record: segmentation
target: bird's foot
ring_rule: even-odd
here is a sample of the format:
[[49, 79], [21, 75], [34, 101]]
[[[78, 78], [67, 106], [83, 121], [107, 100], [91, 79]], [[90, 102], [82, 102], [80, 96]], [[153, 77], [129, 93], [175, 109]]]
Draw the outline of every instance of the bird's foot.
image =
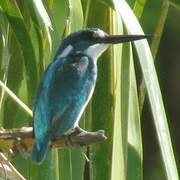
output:
[[73, 142], [72, 137], [75, 136], [85, 136], [86, 133], [87, 135], [87, 131], [86, 131], [78, 126], [76, 127], [75, 127], [73, 132], [69, 135], [67, 137], [66, 141], [66, 145], [70, 147], [80, 148], [84, 146], [85, 145], [81, 144]]
[[78, 126], [75, 128], [75, 133], [79, 136], [81, 136], [87, 134], [87, 131], [86, 131]]
[[79, 127], [76, 127], [72, 133], [66, 136], [65, 137], [66, 140], [65, 141], [66, 146], [71, 147], [79, 148], [85, 146], [87, 146], [89, 144], [97, 143], [97, 142], [106, 140], [107, 138], [104, 134], [104, 130], [99, 130], [95, 132], [88, 132], [84, 130]]

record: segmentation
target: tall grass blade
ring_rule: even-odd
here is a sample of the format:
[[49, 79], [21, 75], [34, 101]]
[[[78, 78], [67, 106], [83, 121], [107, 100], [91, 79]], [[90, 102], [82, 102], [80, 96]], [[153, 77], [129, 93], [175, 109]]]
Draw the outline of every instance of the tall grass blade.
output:
[[24, 20], [22, 17], [21, 13], [18, 8], [17, 4], [13, 1], [11, 1], [7, 0], [9, 1], [4, 1], [0, 4], [3, 8], [3, 10], [8, 20], [11, 27], [15, 34], [22, 51], [25, 65], [27, 77], [28, 97], [28, 101], [31, 106], [32, 104], [32, 100], [34, 96], [37, 84], [37, 73], [36, 58], [33, 46], [29, 35], [25, 25]]
[[[178, 175], [177, 170], [175, 159], [173, 151], [171, 139], [170, 137], [168, 125], [161, 94], [158, 81], [153, 62], [153, 59], [148, 45], [147, 40], [142, 40], [134, 43], [136, 48], [141, 66], [147, 89], [153, 115], [154, 119], [155, 126], [162, 155], [166, 172], [168, 179], [172, 179], [173, 178], [174, 180], [178, 179]], [[135, 16], [132, 11], [124, 0], [120, 0], [120, 1], [115, 0], [113, 1], [117, 12], [120, 14], [125, 24], [127, 29], [130, 34], [143, 34], [143, 32]]]
[[[169, 2], [168, 0], [164, 0], [162, 3], [159, 17], [157, 25], [155, 31], [154, 36], [152, 40], [151, 46], [151, 50], [154, 61], [155, 60], [159, 47], [162, 34], [166, 20], [169, 9]], [[142, 111], [144, 104], [145, 97], [146, 93], [146, 88], [145, 84], [144, 79], [143, 79], [140, 85], [139, 90], [139, 99], [140, 113], [142, 113]]]
[[134, 66], [133, 62], [132, 51], [130, 51], [130, 62], [129, 66], [130, 70], [130, 80], [129, 82], [130, 86], [129, 93], [130, 91], [129, 100], [129, 108], [128, 127], [128, 148], [127, 167], [127, 172], [126, 170], [127, 175], [127, 179], [129, 180], [133, 179], [134, 180], [139, 180], [143, 179], [143, 170], [142, 166], [143, 158], [142, 141], [141, 132], [141, 126], [139, 110], [139, 106], [137, 92], [137, 87], [135, 73]]

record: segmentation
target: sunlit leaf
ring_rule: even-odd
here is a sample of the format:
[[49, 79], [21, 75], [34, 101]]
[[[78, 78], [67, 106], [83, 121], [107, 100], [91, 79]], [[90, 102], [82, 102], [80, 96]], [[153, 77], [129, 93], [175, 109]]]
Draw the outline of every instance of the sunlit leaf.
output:
[[[149, 46], [147, 42], [147, 40], [142, 40], [134, 43], [137, 51], [142, 70], [145, 81], [146, 86], [152, 111], [154, 117], [154, 121], [158, 138], [164, 163], [166, 170], [167, 176], [170, 180], [173, 177], [178, 180], [178, 176], [176, 164], [173, 152], [170, 135], [163, 103], [161, 93], [159, 87], [158, 81], [154, 66], [152, 57]], [[135, 16], [132, 11], [124, 0], [119, 0], [121, 1], [114, 0], [114, 4], [117, 11], [121, 16], [125, 24], [127, 29], [130, 34], [143, 34], [142, 28], [140, 26]]]
[[21, 48], [23, 54], [24, 60], [27, 76], [27, 82], [29, 102], [32, 106], [32, 100], [35, 93], [36, 88], [37, 84], [37, 73], [36, 58], [32, 44], [31, 40], [24, 23], [20, 12], [16, 4], [17, 3], [15, 3], [11, 1], [3, 1], [2, 6], [3, 6], [3, 10], [6, 15], [11, 27], [15, 34]]
[[135, 73], [133, 60], [132, 55], [132, 51], [130, 51], [130, 55], [131, 54], [129, 67], [130, 69], [130, 80], [129, 82], [130, 86], [129, 93], [130, 91], [129, 100], [129, 108], [128, 127], [128, 147], [127, 166], [127, 179], [129, 180], [133, 179], [135, 180], [139, 180], [143, 179], [143, 173], [142, 164], [143, 160], [142, 143], [141, 130], [141, 126], [139, 110], [138, 98], [137, 93], [137, 87]]
[[[122, 44], [113, 46], [111, 58], [112, 64], [112, 75], [111, 73], [112, 84], [113, 90], [112, 91], [114, 99], [113, 103], [114, 103], [113, 117], [112, 140], [112, 151], [111, 174], [111, 179], [113, 180], [117, 180], [121, 177], [122, 180], [126, 179], [126, 173], [127, 145], [127, 135], [128, 113], [128, 98], [129, 94], [128, 81], [129, 69], [128, 65], [129, 61], [127, 54], [129, 55], [129, 51], [125, 54], [122, 47]], [[122, 23], [120, 17], [116, 15], [114, 11], [110, 11], [113, 13], [111, 14], [112, 18], [111, 17], [112, 28], [111, 33], [116, 34], [123, 34], [123, 28]]]

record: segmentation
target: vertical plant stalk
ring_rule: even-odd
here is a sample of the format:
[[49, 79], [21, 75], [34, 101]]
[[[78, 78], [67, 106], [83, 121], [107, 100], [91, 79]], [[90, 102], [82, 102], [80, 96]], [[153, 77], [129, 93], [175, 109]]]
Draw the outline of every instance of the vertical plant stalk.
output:
[[[126, 63], [127, 65], [129, 61], [130, 60], [126, 59], [123, 64], [123, 46], [124, 45], [120, 44], [118, 45], [114, 45], [111, 52], [112, 56], [111, 60], [112, 62], [111, 67], [112, 65], [111, 75], [112, 89], [113, 99], [114, 97], [113, 106], [113, 120], [112, 143], [112, 149], [111, 176], [111, 180], [117, 180], [121, 177], [122, 180], [126, 180], [126, 174], [127, 146], [127, 126], [128, 122], [127, 119], [128, 115], [128, 111], [127, 111], [129, 91], [127, 85], [128, 81], [125, 77], [125, 75], [128, 79], [128, 68], [126, 68]], [[122, 34], [123, 30], [123, 27], [120, 16], [113, 11], [114, 10], [109, 10], [110, 12], [110, 34]], [[124, 103], [122, 107], [122, 102]], [[122, 69], [125, 68], [124, 70]]]
[[142, 15], [145, 5], [147, 1], [148, 0], [136, 0], [135, 4], [134, 5], [133, 11], [135, 12], [137, 18], [138, 18], [139, 20]]
[[[161, 7], [160, 14], [155, 31], [151, 45], [151, 50], [154, 61], [155, 60], [159, 46], [162, 34], [166, 20], [169, 8], [169, 0], [164, 0]], [[144, 106], [144, 102], [146, 94], [147, 90], [146, 92], [146, 87], [144, 79], [143, 78], [140, 84], [139, 91], [139, 100], [140, 114], [142, 114], [143, 106]]]
[[68, 12], [67, 20], [66, 21], [66, 25], [65, 29], [64, 36], [68, 36], [66, 35], [70, 34], [71, 30], [71, 26], [72, 22], [71, 23], [72, 19], [72, 13], [73, 15], [72, 10], [72, 5], [71, 0], [67, 0]]
[[48, 14], [45, 9], [41, 0], [33, 0], [33, 2], [36, 8], [37, 8], [37, 12], [38, 12], [42, 20], [45, 25], [46, 27], [47, 25], [47, 28], [53, 29], [52, 26], [51, 21], [48, 15]]
[[[141, 67], [144, 77], [146, 85], [150, 103], [154, 121], [155, 126], [158, 140], [160, 147], [162, 157], [165, 168], [166, 174], [169, 179], [171, 179], [178, 180], [178, 172], [174, 154], [172, 145], [172, 141], [170, 135], [167, 119], [165, 111], [161, 93], [156, 73], [153, 62], [153, 59], [147, 40], [142, 40], [140, 41], [134, 42], [135, 48], [136, 48], [140, 63]], [[121, 16], [125, 24], [127, 29], [130, 34], [143, 34], [143, 30], [139, 24], [137, 19], [133, 12], [125, 0], [113, 0], [113, 1], [115, 5], [116, 9]]]
[[91, 0], [87, 0], [85, 12], [84, 19], [83, 28], [86, 28], [87, 26], [88, 19], [89, 13], [90, 8]]
[[[142, 139], [141, 132], [141, 124], [139, 110], [139, 106], [137, 90], [136, 78], [134, 64], [133, 60], [133, 56], [132, 49], [130, 49], [130, 62], [129, 66], [130, 72], [130, 79], [129, 84], [130, 88], [129, 103], [129, 107], [128, 126], [128, 148], [127, 167], [127, 172], [126, 170], [127, 176], [127, 180], [142, 180], [143, 178], [143, 165], [142, 167], [143, 157]], [[131, 44], [130, 47], [131, 48], [132, 48]]]
[[[0, 26], [2, 33], [2, 38], [1, 36], [2, 40], [3, 47], [2, 54], [2, 64], [0, 66], [3, 66], [0, 68], [4, 70], [2, 80], [6, 86], [7, 81], [8, 71], [9, 62], [10, 58], [8, 46], [9, 32], [9, 24], [6, 19], [4, 15], [2, 14], [1, 13], [2, 18], [1, 16], [1, 28]], [[0, 111], [2, 106], [2, 105], [5, 92], [5, 91], [6, 90], [2, 89], [0, 97]]]
[[39, 14], [41, 18], [43, 23], [44, 23], [45, 31], [46, 29], [47, 37], [49, 42], [50, 50], [52, 49], [52, 43], [51, 39], [50, 30], [53, 30], [52, 24], [47, 12], [46, 13], [46, 9], [45, 9], [43, 4], [41, 0], [33, 0], [34, 6], [36, 7], [37, 11]]

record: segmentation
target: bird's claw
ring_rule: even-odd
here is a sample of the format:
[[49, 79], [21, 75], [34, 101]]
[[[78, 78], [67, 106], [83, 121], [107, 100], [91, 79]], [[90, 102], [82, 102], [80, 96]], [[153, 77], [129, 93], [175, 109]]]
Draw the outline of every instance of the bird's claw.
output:
[[67, 136], [66, 143], [67, 146], [71, 147], [80, 148], [84, 146], [81, 144], [74, 143], [72, 140], [72, 136], [83, 136], [88, 132], [86, 131], [78, 126], [77, 126], [71, 134]]

